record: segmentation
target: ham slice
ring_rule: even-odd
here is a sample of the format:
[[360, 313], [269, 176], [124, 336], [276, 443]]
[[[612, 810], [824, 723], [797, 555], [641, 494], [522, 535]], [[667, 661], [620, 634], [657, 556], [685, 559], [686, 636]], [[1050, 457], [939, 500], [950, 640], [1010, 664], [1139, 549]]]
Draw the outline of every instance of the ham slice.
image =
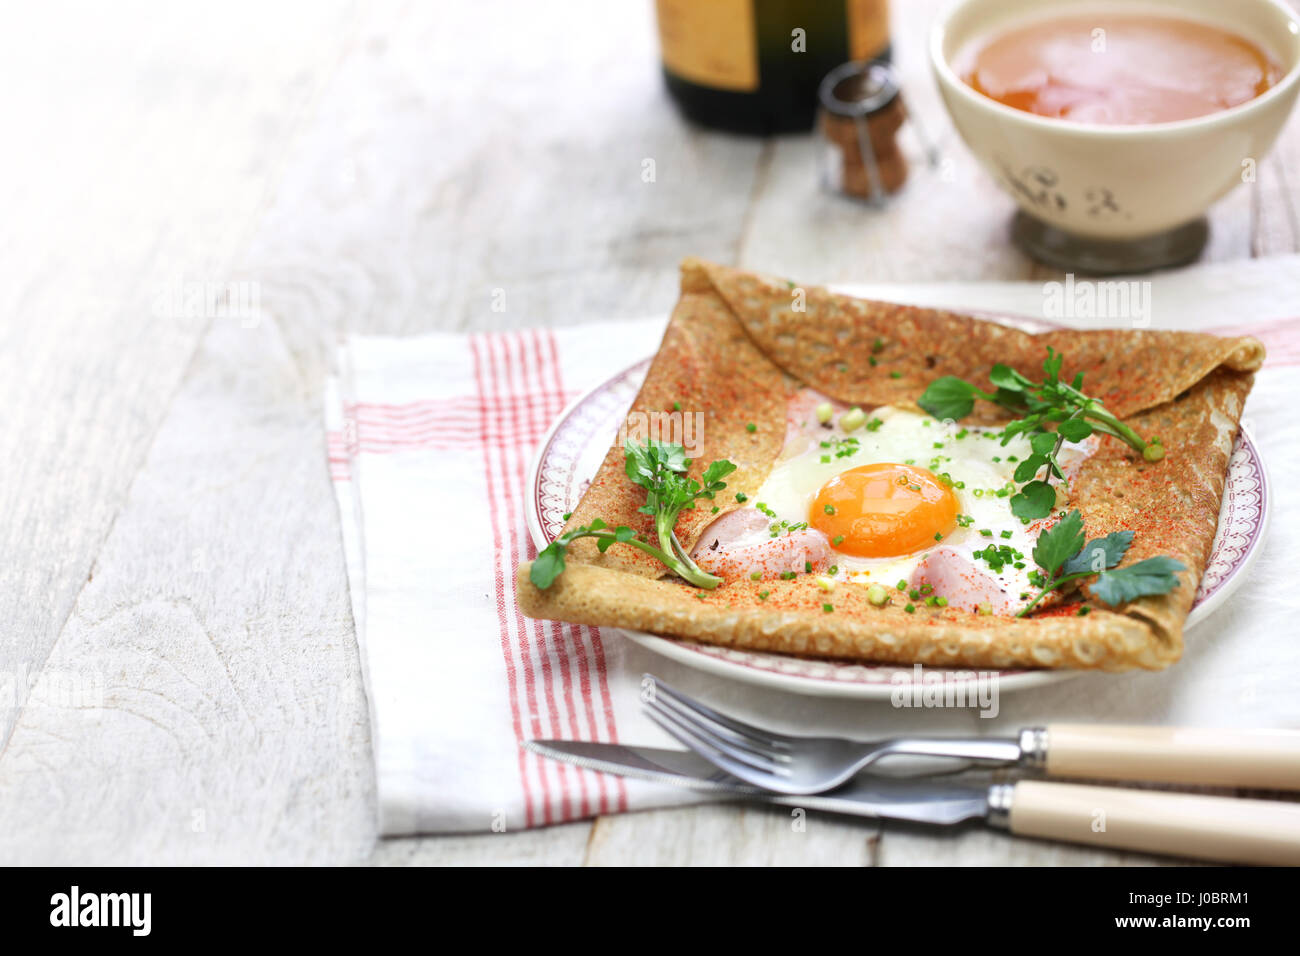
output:
[[727, 514], [708, 526], [691, 555], [697, 564], [706, 571], [727, 579], [750, 577], [756, 572], [763, 578], [777, 578], [781, 573], [791, 571], [804, 574], [810, 564], [813, 571], [823, 570], [833, 563], [833, 553], [828, 540], [821, 532], [809, 529], [782, 534], [775, 538], [769, 536], [770, 519], [753, 509], [745, 508]]
[[916, 589], [928, 584], [935, 594], [944, 596], [951, 607], [974, 611], [987, 603], [994, 615], [1014, 615], [1024, 603], [1020, 600], [1018, 591], [1013, 592], [988, 570], [979, 568], [968, 557], [951, 548], [941, 547], [929, 553], [914, 569], [909, 580], [909, 587]]

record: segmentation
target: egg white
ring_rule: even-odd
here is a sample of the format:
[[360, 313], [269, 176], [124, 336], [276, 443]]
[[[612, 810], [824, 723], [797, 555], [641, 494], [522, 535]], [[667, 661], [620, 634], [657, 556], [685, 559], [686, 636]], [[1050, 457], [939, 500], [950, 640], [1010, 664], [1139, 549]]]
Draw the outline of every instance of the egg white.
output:
[[[753, 497], [756, 509], [772, 511], [774, 528], [808, 522], [810, 505], [824, 484], [841, 473], [860, 466], [877, 463], [910, 464], [950, 478], [961, 516], [970, 516], [934, 545], [909, 554], [880, 558], [867, 558], [834, 552], [842, 581], [893, 586], [906, 579], [932, 549], [945, 545], [968, 557], [992, 544], [1007, 545], [1022, 554], [1023, 569], [1007, 564], [995, 577], [1011, 594], [1030, 590], [1028, 575], [1034, 568], [1031, 553], [1042, 523], [1025, 524], [1011, 512], [1009, 501], [1016, 488], [1013, 475], [1018, 463], [1033, 452], [1027, 439], [1017, 436], [1003, 446], [998, 428], [982, 428], [945, 423], [900, 407], [878, 407], [866, 415], [871, 425], [846, 434], [837, 424], [829, 428], [810, 421], [793, 423], [783, 451], [766, 482]], [[1059, 458], [1068, 477], [1095, 447], [1095, 439], [1080, 443], [1065, 443]], [[972, 558], [977, 567], [993, 574], [986, 561]], [[856, 438], [856, 445], [843, 440]]]

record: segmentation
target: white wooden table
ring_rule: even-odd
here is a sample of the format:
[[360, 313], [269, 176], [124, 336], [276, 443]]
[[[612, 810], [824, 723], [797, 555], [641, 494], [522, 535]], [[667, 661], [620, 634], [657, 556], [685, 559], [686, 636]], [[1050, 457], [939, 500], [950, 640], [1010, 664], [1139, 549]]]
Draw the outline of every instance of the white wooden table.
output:
[[[750, 140], [690, 129], [677, 117], [662, 88], [648, 2], [356, 4], [319, 0], [292, 4], [240, 3], [203, 8], [157, 3], [31, 8], [0, 36], [0, 92], [8, 146], [0, 155], [4, 215], [0, 220], [0, 621], [0, 863], [719, 863], [1114, 862], [1123, 856], [1035, 845], [975, 831], [957, 840], [818, 818], [797, 834], [784, 813], [723, 806], [634, 814], [520, 834], [376, 841], [374, 773], [338, 524], [326, 467], [319, 398], [336, 334], [351, 330], [398, 334], [510, 324], [556, 324], [666, 312], [674, 302], [678, 260], [689, 253], [820, 282], [1049, 277], [1005, 241], [1010, 204], [972, 163], [941, 111], [922, 56], [931, 0], [895, 2], [894, 45], [907, 96], [945, 152], [943, 175], [921, 173], [889, 209], [876, 213], [817, 191], [807, 137]], [[1300, 119], [1295, 120], [1257, 178], [1214, 207], [1208, 260], [1300, 252]], [[235, 280], [260, 298], [260, 321], [186, 304], [186, 295]], [[508, 290], [509, 312], [490, 310], [495, 288]], [[656, 182], [641, 179], [643, 159], [655, 159]]]

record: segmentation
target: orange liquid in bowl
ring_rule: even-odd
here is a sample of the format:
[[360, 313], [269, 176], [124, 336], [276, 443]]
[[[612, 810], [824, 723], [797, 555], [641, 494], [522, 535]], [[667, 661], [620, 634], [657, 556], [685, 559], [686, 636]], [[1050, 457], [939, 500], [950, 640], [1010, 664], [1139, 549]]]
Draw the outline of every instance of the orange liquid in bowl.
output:
[[1100, 13], [1072, 15], [1029, 22], [997, 34], [962, 51], [955, 65], [961, 80], [979, 92], [1007, 106], [1038, 115], [1100, 125], [1135, 125], [1188, 119], [1235, 107], [1264, 93], [1281, 79], [1282, 71], [1267, 53], [1249, 40], [1214, 26], [1178, 17], [1153, 14]]

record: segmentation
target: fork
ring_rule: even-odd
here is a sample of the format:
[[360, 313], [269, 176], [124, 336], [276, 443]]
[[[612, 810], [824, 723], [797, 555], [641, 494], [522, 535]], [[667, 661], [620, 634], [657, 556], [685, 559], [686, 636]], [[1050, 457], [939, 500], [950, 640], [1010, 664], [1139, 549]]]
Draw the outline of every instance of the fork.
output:
[[1003, 766], [1018, 763], [1024, 754], [1017, 740], [998, 738], [899, 737], [875, 742], [861, 742], [832, 737], [797, 737], [766, 730], [725, 715], [693, 699], [651, 675], [643, 675], [642, 687], [647, 716], [681, 743], [739, 779], [771, 791], [789, 794], [811, 794], [833, 789], [872, 764], [892, 754], [953, 758], [979, 765]]
[[885, 758], [900, 755], [953, 758], [975, 766], [1015, 766], [1044, 770], [1051, 776], [1300, 790], [1300, 731], [1227, 731], [1183, 728], [1058, 725], [1022, 729], [1016, 738], [972, 737], [900, 737], [866, 742], [826, 736], [810, 737], [781, 734], [726, 716], [646, 673], [642, 679], [642, 698], [647, 716], [672, 737], [738, 779], [773, 792], [800, 796], [832, 790]]

